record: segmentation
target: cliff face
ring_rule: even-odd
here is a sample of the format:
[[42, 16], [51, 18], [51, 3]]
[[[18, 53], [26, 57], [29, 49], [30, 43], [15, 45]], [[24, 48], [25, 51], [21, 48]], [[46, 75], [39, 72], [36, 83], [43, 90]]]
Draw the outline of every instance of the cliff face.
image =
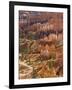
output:
[[22, 55], [20, 59], [24, 63], [32, 67], [34, 71], [32, 72], [33, 74], [34, 75], [30, 78], [36, 77], [34, 78], [49, 77], [55, 77], [62, 76], [63, 74], [63, 45], [63, 13], [49, 12], [42, 12], [26, 11], [19, 11], [19, 53]]
[[[49, 25], [53, 25], [53, 28], [51, 29], [62, 29], [63, 27], [63, 13], [49, 12], [29, 12], [21, 11], [19, 12], [20, 16], [20, 20], [19, 24], [23, 25], [22, 24], [24, 25], [22, 26], [26, 26], [26, 25], [30, 27], [33, 25], [34, 28], [36, 23], [36, 28], [37, 26], [41, 25], [41, 27], [45, 25], [47, 26]], [[25, 28], [26, 27], [23, 28], [24, 30], [28, 27]], [[40, 25], [38, 25], [38, 24], [39, 24]], [[48, 25], [46, 25], [46, 24], [47, 24]], [[29, 29], [30, 29], [30, 28], [29, 27]]]
[[[55, 44], [56, 41], [62, 41], [63, 39], [63, 13], [49, 12], [40, 12], [26, 11], [19, 11], [19, 33], [20, 39], [21, 37], [25, 39], [26, 43], [25, 41], [22, 47], [24, 48], [28, 48], [30, 45], [30, 43], [33, 39], [33, 41], [35, 40], [34, 44], [36, 42], [38, 46], [39, 44], [43, 47], [41, 48], [46, 47], [46, 45], [50, 46], [51, 44]], [[40, 50], [41, 54], [43, 50], [45, 52], [43, 49], [41, 52]], [[20, 45], [21, 47], [21, 42]], [[38, 49], [33, 49], [36, 50]], [[48, 52], [47, 50], [46, 53], [47, 52]]]

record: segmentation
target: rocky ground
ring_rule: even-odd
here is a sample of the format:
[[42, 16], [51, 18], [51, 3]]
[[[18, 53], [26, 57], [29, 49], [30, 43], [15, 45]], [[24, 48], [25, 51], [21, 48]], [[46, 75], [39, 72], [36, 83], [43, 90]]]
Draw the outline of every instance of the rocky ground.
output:
[[[58, 43], [56, 49], [54, 46], [53, 49], [50, 45], [50, 50], [48, 54], [48, 56], [41, 55], [41, 53], [37, 53], [39, 54], [35, 53], [35, 54], [28, 52], [30, 53], [25, 54], [24, 51], [22, 54], [21, 52], [20, 61], [21, 62], [33, 68], [32, 72], [29, 78], [41, 78], [56, 77], [63, 76], [63, 55], [62, 50], [63, 52], [62, 48], [63, 50], [63, 46], [61, 42], [59, 47]], [[27, 73], [27, 70], [26, 71]], [[28, 79], [28, 76], [27, 77]]]

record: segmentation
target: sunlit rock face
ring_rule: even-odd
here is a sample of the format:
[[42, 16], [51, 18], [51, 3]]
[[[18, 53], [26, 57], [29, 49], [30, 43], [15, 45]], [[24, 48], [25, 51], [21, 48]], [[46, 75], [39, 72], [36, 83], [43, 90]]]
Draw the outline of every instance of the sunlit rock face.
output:
[[47, 50], [41, 50], [41, 56], [45, 56], [48, 57], [49, 51]]
[[19, 64], [19, 71], [20, 75], [19, 73], [19, 79], [25, 79], [28, 78], [26, 79], [32, 78], [33, 68], [30, 66], [29, 66], [23, 62], [21, 61]]
[[50, 34], [48, 38], [50, 41], [57, 40], [57, 35], [55, 34]]
[[61, 34], [58, 34], [57, 40], [60, 41], [64, 40], [63, 39], [63, 34], [59, 33]]

